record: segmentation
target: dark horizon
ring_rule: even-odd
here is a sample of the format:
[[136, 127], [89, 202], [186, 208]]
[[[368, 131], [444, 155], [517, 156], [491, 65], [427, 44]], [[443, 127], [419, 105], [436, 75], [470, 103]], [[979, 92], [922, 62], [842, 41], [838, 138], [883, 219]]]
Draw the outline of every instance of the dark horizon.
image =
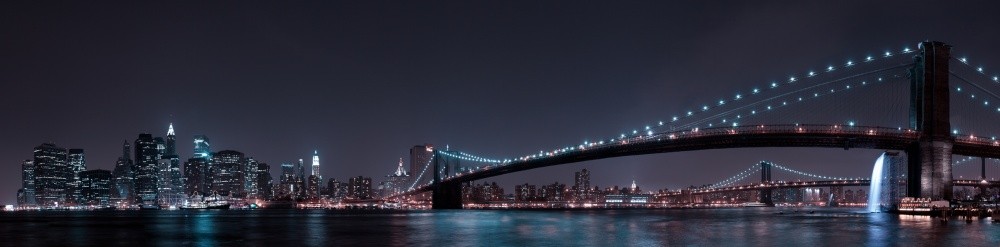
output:
[[[321, 3], [306, 5], [190, 3], [169, 4], [131, 3], [36, 3], [10, 2], [0, 4], [0, 55], [0, 111], [6, 120], [0, 126], [0, 168], [0, 204], [13, 204], [20, 184], [20, 161], [31, 158], [31, 148], [47, 142], [86, 150], [88, 169], [112, 170], [123, 140], [132, 143], [141, 132], [165, 137], [168, 124], [174, 123], [181, 161], [192, 156], [194, 135], [208, 135], [214, 151], [237, 150], [271, 165], [272, 175], [280, 173], [280, 163], [309, 158], [314, 149], [319, 151], [324, 178], [373, 177], [376, 181], [393, 171], [400, 156], [408, 163], [408, 148], [427, 143], [489, 157], [512, 157], [616, 135], [766, 82], [871, 54], [915, 46], [921, 40], [939, 40], [955, 46], [953, 52], [995, 72], [1000, 64], [999, 35], [984, 25], [1000, 22], [994, 1], [945, 5], [939, 2], [817, 3], [644, 3], [613, 5], [547, 2], [425, 4]], [[509, 188], [516, 184], [571, 183], [574, 170], [591, 169], [594, 186], [626, 185], [634, 179], [648, 190], [714, 183], [765, 159], [817, 173], [852, 177], [867, 176], [880, 150], [796, 148], [754, 148], [687, 152], [625, 157], [549, 167], [488, 179]], [[976, 172], [956, 170], [955, 177]]]

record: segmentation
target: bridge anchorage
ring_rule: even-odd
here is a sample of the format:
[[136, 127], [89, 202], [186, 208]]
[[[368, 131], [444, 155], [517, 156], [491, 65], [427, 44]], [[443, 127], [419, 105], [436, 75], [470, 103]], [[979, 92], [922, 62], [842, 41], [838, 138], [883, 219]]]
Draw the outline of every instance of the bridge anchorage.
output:
[[[431, 192], [434, 209], [462, 208], [461, 184], [515, 172], [550, 166], [615, 157], [698, 150], [756, 147], [792, 147], [859, 148], [902, 151], [906, 153], [906, 196], [946, 200], [952, 199], [952, 155], [994, 158], [1000, 158], [1000, 144], [997, 140], [959, 133], [952, 129], [949, 94], [962, 92], [961, 87], [954, 93], [948, 79], [953, 77], [971, 83], [950, 70], [951, 46], [941, 42], [920, 42], [918, 50], [905, 49], [896, 54], [888, 52], [879, 57], [871, 56], [857, 62], [849, 61], [841, 66], [830, 66], [825, 70], [791, 78], [783, 83], [773, 82], [763, 89], [757, 88], [746, 94], [738, 94], [675, 116], [671, 119], [610, 138], [507, 159], [489, 159], [457, 151], [437, 150], [407, 191], [386, 197], [391, 199]], [[907, 80], [909, 85], [907, 105], [908, 119], [886, 126], [882, 124], [867, 126], [855, 125], [856, 122], [829, 124], [772, 123], [773, 119], [753, 118], [765, 114], [772, 114], [790, 103], [819, 99], [842, 92], [851, 92], [884, 84], [883, 78], [893, 82]], [[898, 63], [877, 63], [889, 59], [906, 60]], [[475, 168], [463, 167], [461, 162], [478, 164]], [[987, 94], [1000, 99], [997, 95], [973, 84]], [[763, 176], [762, 183], [773, 183], [769, 177]], [[770, 92], [777, 94], [773, 97], [762, 96]], [[993, 76], [992, 81], [1000, 82], [1000, 78]], [[712, 106], [721, 110], [711, 113]], [[760, 198], [765, 204], [771, 198]], [[967, 64], [964, 58], [955, 60]], [[433, 175], [424, 176], [429, 169]], [[431, 181], [420, 181], [432, 176]], [[843, 77], [839, 73], [852, 73]]]

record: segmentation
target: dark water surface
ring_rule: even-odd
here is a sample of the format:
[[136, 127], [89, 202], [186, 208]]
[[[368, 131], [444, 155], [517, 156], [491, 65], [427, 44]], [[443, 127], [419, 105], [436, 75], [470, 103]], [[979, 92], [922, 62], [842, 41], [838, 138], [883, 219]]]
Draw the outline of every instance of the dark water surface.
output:
[[[174, 211], [32, 212], [0, 213], [0, 246], [54, 246], [134, 245], [153, 246], [460, 246], [1000, 246], [1000, 223], [977, 219], [971, 223], [955, 219], [944, 223], [925, 217], [855, 213], [861, 209], [740, 208], [734, 209], [542, 211], [487, 211], [465, 210], [416, 211], [394, 213], [365, 213], [317, 210], [202, 211]], [[816, 210], [815, 214], [807, 214], [807, 210]]]

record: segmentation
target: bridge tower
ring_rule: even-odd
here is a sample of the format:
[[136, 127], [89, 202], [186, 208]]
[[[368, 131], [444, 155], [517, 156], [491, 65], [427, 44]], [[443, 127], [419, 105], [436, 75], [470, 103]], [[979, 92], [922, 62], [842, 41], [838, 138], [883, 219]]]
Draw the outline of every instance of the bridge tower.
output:
[[[761, 184], [765, 185], [769, 185], [771, 182], [771, 172], [772, 164], [765, 161], [763, 161], [758, 164], [761, 166]], [[772, 195], [772, 189], [768, 187], [759, 190], [760, 196], [759, 201], [770, 206], [774, 206]]]
[[951, 134], [949, 102], [949, 63], [951, 46], [942, 42], [932, 41], [925, 41], [919, 45], [920, 52], [914, 59], [914, 66], [910, 69], [911, 81], [910, 107], [909, 120], [910, 128], [920, 132], [919, 140], [906, 150], [908, 161], [907, 195], [913, 197], [923, 197], [935, 200], [950, 200], [952, 196], [952, 182], [951, 159], [954, 140]]
[[461, 184], [454, 182], [442, 182], [444, 176], [448, 175], [453, 165], [456, 161], [440, 153], [448, 151], [435, 150], [432, 159], [434, 171], [432, 197], [432, 209], [462, 209], [462, 203]]

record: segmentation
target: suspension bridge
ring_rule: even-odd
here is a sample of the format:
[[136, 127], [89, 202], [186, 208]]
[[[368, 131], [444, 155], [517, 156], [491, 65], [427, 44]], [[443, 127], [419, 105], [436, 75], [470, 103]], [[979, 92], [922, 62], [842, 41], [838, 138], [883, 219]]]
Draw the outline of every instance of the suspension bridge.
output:
[[[700, 150], [760, 147], [790, 147], [855, 148], [903, 151], [906, 159], [906, 196], [946, 200], [952, 199], [952, 187], [966, 183], [952, 178], [953, 155], [1000, 159], [1000, 143], [992, 133], [1000, 132], [992, 123], [1000, 119], [1000, 97], [995, 93], [1000, 85], [1000, 77], [988, 75], [984, 68], [971, 66], [969, 58], [952, 56], [952, 46], [941, 42], [925, 41], [915, 47], [869, 55], [772, 81], [737, 94], [726, 96], [645, 126], [613, 136], [509, 158], [487, 158], [455, 150], [434, 150], [433, 156], [405, 190], [387, 198], [405, 197], [430, 192], [434, 209], [462, 208], [461, 183], [537, 168], [615, 157]], [[862, 178], [851, 182], [858, 186], [866, 183]], [[801, 184], [789, 183], [781, 186], [806, 186]], [[829, 180], [829, 184], [847, 180]], [[767, 186], [778, 185], [767, 180]]]

